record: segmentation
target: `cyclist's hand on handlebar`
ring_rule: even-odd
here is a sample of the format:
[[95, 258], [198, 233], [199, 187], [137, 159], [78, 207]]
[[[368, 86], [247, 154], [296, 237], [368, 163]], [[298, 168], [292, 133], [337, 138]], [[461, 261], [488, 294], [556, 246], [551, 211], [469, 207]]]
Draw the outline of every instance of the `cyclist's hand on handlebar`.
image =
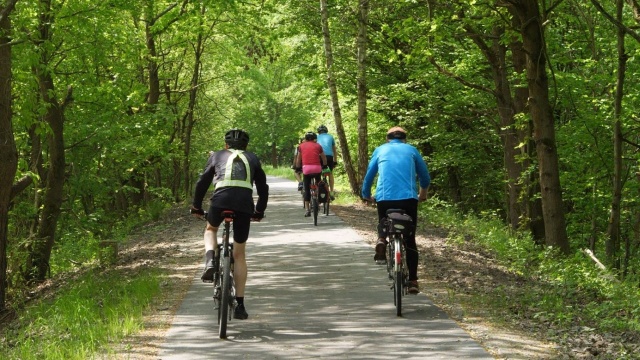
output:
[[191, 206], [190, 211], [190, 213], [196, 217], [200, 218], [204, 218], [205, 214], [204, 210], [200, 208], [201, 209], [196, 208], [193, 206]]
[[375, 198], [371, 197], [367, 197], [369, 198], [363, 198], [363, 201], [369, 205], [375, 206], [376, 202]]
[[256, 212], [254, 212], [251, 217], [251, 221], [253, 221], [260, 222], [264, 217], [264, 213]]
[[324, 165], [322, 168], [322, 174], [326, 174], [331, 172], [331, 170], [328, 165]]

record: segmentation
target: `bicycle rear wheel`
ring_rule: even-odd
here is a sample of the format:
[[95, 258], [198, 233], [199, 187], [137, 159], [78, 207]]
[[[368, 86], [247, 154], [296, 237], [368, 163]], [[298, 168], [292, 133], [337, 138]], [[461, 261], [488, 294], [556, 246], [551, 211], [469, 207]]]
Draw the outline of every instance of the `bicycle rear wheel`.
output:
[[221, 339], [226, 338], [227, 323], [230, 315], [229, 311], [231, 303], [230, 304], [231, 296], [231, 261], [228, 253], [226, 257], [225, 255], [222, 260], [223, 268], [220, 306], [219, 307], [219, 315], [218, 319], [219, 325], [219, 336]]
[[213, 283], [214, 287], [214, 292], [213, 296], [214, 302], [214, 307], [218, 313], [218, 319], [220, 318], [221, 304], [221, 295], [222, 281], [221, 274], [223, 273], [222, 266], [220, 261], [221, 247], [219, 247], [215, 256], [214, 257], [214, 266], [216, 270], [214, 274], [214, 279]]
[[395, 242], [394, 261], [395, 266], [394, 269], [394, 301], [396, 308], [396, 312], [397, 316], [402, 316], [402, 301], [404, 282], [404, 274], [402, 254], [402, 245], [400, 240], [401, 239], [397, 238], [393, 240]]

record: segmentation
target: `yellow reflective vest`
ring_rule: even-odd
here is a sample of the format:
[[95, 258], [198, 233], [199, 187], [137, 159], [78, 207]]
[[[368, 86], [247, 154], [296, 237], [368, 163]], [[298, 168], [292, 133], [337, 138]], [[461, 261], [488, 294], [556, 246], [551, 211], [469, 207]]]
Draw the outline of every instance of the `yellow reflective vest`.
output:
[[[226, 187], [241, 187], [245, 188], [254, 189], [251, 180], [251, 168], [248, 160], [243, 151], [244, 150], [226, 149], [231, 152], [227, 160], [224, 177], [223, 179], [215, 183], [215, 189]], [[241, 160], [244, 165], [246, 175], [246, 179], [234, 179], [232, 175], [238, 175], [233, 173], [234, 167], [234, 163], [237, 159]]]

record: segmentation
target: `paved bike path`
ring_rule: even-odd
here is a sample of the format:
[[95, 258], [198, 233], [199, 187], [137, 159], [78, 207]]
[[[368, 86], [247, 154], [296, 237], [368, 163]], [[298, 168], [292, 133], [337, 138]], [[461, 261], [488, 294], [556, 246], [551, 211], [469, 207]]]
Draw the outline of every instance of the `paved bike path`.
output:
[[385, 268], [373, 263], [373, 248], [334, 214], [319, 217], [317, 226], [313, 226], [312, 218], [304, 218], [300, 196], [293, 181], [269, 177], [270, 197], [265, 219], [259, 223], [253, 223], [247, 250], [249, 273], [245, 301], [249, 319], [244, 321], [233, 319], [228, 323], [228, 340], [218, 339], [217, 312], [213, 308], [212, 286], [199, 281], [200, 272], [194, 275], [191, 287], [175, 317], [160, 351], [159, 359], [188, 360], [221, 358], [226, 359], [306, 359], [319, 358], [342, 359], [495, 359], [423, 294], [403, 297], [403, 317], [396, 316], [392, 292]]

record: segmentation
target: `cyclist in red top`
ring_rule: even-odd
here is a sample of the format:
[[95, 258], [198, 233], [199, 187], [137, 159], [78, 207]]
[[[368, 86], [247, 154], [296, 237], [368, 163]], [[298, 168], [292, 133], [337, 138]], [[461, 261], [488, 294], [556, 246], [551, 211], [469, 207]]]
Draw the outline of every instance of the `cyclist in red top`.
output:
[[321, 145], [317, 143], [317, 135], [312, 132], [307, 132], [305, 135], [305, 142], [301, 143], [299, 147], [299, 153], [297, 159], [297, 167], [302, 168], [304, 193], [304, 204], [306, 211], [304, 216], [307, 217], [311, 216], [310, 204], [310, 187], [311, 179], [315, 178], [318, 184], [321, 180], [321, 173], [324, 168], [328, 168], [327, 159], [324, 153]]

